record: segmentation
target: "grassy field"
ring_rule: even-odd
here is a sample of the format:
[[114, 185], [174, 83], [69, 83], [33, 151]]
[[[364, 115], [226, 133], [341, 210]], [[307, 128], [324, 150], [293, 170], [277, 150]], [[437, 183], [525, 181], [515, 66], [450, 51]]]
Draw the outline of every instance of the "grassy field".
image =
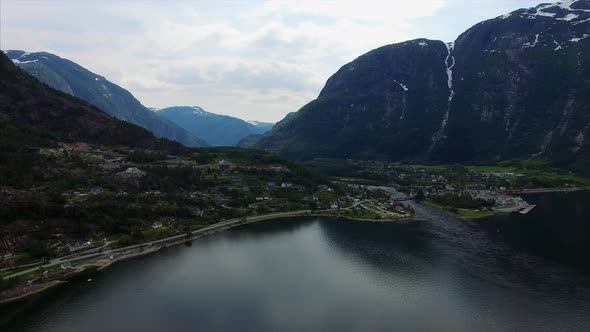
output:
[[590, 186], [590, 178], [575, 175], [567, 174], [562, 174], [549, 172], [529, 171], [525, 170], [518, 172], [527, 176], [532, 177], [538, 178], [542, 180], [554, 182], [573, 183], [581, 185]]
[[467, 168], [470, 172], [491, 173], [508, 173], [517, 172], [517, 169], [513, 167], [507, 166], [488, 165], [482, 166], [483, 165], [478, 165], [476, 166], [466, 166]]
[[494, 213], [489, 211], [483, 210], [459, 209], [454, 209], [448, 206], [441, 205], [434, 202], [430, 200], [427, 200], [423, 202], [428, 205], [432, 206], [453, 214], [463, 219], [468, 219], [479, 218], [489, 216]]
[[0, 271], [0, 278], [2, 278], [5, 276], [23, 271], [28, 269], [37, 267], [43, 264], [43, 262], [40, 262], [40, 263], [29, 266], [18, 268], [12, 269], [10, 270]]
[[486, 217], [492, 215], [493, 213], [489, 211], [483, 210], [477, 210], [459, 209], [459, 211], [458, 215], [462, 218], [468, 219]]
[[[519, 167], [499, 165], [477, 165], [465, 166], [470, 172], [481, 173], [512, 173], [521, 174], [531, 178], [535, 178], [543, 182], [552, 183], [559, 186], [567, 183], [575, 185], [586, 186], [590, 186], [590, 178], [573, 174], [561, 173], [554, 169], [548, 168], [535, 168], [530, 164], [526, 164], [523, 168]], [[444, 171], [450, 169], [454, 165], [433, 165], [411, 164], [406, 164], [403, 166], [433, 171]]]
[[437, 165], [432, 165], [414, 164], [399, 164], [401, 165], [413, 168], [420, 169], [430, 170], [437, 171], [443, 171], [447, 169], [450, 165], [443, 164]]

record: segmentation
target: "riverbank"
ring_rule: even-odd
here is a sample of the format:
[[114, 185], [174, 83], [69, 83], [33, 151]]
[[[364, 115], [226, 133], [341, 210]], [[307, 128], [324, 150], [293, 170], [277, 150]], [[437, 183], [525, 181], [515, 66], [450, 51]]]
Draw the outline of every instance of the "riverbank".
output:
[[[228, 229], [244, 225], [268, 220], [298, 217], [320, 217], [341, 218], [355, 221], [366, 222], [400, 222], [407, 223], [411, 221], [413, 217], [396, 219], [383, 219], [379, 220], [355, 218], [331, 213], [328, 211], [319, 211], [313, 212], [309, 210], [298, 210], [300, 211], [283, 212], [258, 216], [254, 216], [243, 219], [236, 219], [225, 221], [191, 232], [190, 236], [183, 234], [177, 235], [164, 239], [106, 251], [102, 253], [93, 254], [86, 258], [73, 258], [76, 260], [76, 266], [72, 266], [67, 274], [68, 278], [74, 275], [80, 274], [90, 267], [97, 268], [97, 270], [102, 270], [107, 268], [113, 264], [129, 259], [154, 253], [164, 248], [171, 247], [212, 235]], [[52, 280], [41, 284], [19, 285], [4, 291], [0, 295], [0, 304], [22, 300], [41, 293], [46, 290], [65, 282], [61, 276], [60, 279]], [[48, 268], [57, 265], [57, 263], [50, 265], [43, 265], [30, 272], [41, 271], [40, 268]], [[60, 264], [65, 261], [59, 260]], [[10, 278], [10, 275], [3, 278]]]
[[329, 217], [349, 220], [354, 221], [364, 222], [381, 223], [388, 223], [392, 222], [397, 223], [408, 223], [413, 222], [414, 218], [413, 216], [407, 217], [402, 217], [394, 219], [376, 219], [360, 218], [356, 218], [344, 215], [313, 215], [311, 216], [324, 217]]
[[38, 284], [22, 285], [0, 292], [0, 305], [15, 302], [26, 299], [43, 292], [49, 289], [61, 284], [66, 283], [66, 281], [58, 280], [54, 280], [49, 282]]
[[512, 192], [515, 194], [528, 194], [543, 193], [564, 192], [588, 191], [590, 191], [590, 186], [577, 186], [575, 187], [551, 188], [544, 188], [528, 189], [516, 190]]

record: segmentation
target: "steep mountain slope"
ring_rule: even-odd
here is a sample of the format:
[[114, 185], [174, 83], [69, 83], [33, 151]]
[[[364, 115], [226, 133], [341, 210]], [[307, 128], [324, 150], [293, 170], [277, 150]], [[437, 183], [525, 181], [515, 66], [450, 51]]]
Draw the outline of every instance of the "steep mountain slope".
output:
[[158, 136], [175, 140], [189, 146], [206, 146], [205, 142], [176, 125], [152, 112], [145, 107], [126, 90], [119, 86], [110, 82], [103, 77], [93, 73], [73, 62], [45, 52], [31, 53], [20, 51], [10, 50], [5, 53], [17, 65], [43, 82], [54, 88], [82, 99], [96, 106], [105, 112], [118, 118], [143, 127], [149, 130]]
[[420, 39], [378, 48], [345, 65], [329, 79], [317, 99], [306, 105], [289, 119], [278, 124], [269, 132], [249, 145], [276, 151], [289, 158], [304, 159], [318, 157], [438, 160], [448, 162], [491, 162], [505, 159], [538, 157], [564, 164], [589, 162], [590, 106], [590, 1], [578, 0], [523, 9], [478, 24], [461, 34], [454, 43]]
[[569, 1], [558, 4], [547, 4], [528, 9], [522, 9], [476, 25], [458, 37], [453, 52], [456, 63], [454, 70], [456, 92], [447, 127], [435, 157], [456, 160], [461, 158], [490, 160], [537, 156], [561, 162], [587, 157], [590, 140], [584, 138], [590, 134], [590, 37], [590, 1]]
[[[4, 54], [0, 54], [0, 123], [2, 127], [2, 144], [15, 143], [25, 149], [29, 146], [41, 145], [57, 141], [73, 142], [80, 141], [97, 144], [116, 145], [122, 145], [141, 148], [163, 150], [173, 153], [185, 151], [183, 145], [164, 139], [158, 139], [148, 131], [135, 125], [115, 119], [94, 106], [86, 102], [67, 94], [56, 90], [42, 83], [14, 65]], [[22, 137], [35, 137], [39, 138], [18, 142], [6, 142], [5, 130], [15, 132], [20, 132]]]
[[216, 114], [204, 111], [202, 108], [196, 106], [192, 107], [188, 106], [177, 106], [161, 109], [156, 112], [161, 116], [168, 119], [192, 133], [197, 133], [212, 146], [236, 146], [239, 141], [243, 138], [250, 135], [262, 134], [271, 129], [273, 124], [265, 123], [252, 124], [240, 119], [229, 116]]
[[295, 114], [280, 122], [270, 134], [264, 136], [259, 143], [260, 147], [284, 149], [286, 155], [292, 158], [304, 158], [312, 156], [339, 157], [343, 158], [386, 157], [402, 158], [423, 150], [446, 108], [445, 103], [448, 95], [444, 62], [448, 50], [442, 42], [421, 39], [398, 44], [385, 46], [368, 53], [343, 67], [329, 79], [318, 98], [305, 106]]

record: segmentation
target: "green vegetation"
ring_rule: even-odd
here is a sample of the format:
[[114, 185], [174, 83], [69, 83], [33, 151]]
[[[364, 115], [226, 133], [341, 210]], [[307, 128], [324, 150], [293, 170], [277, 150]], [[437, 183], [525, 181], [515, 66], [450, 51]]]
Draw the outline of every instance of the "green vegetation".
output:
[[459, 209], [479, 209], [492, 207], [494, 204], [494, 202], [488, 201], [481, 199], [475, 199], [469, 195], [449, 194], [430, 197], [429, 200], [441, 206]]
[[[194, 149], [185, 154], [169, 154], [161, 150], [131, 149], [127, 147], [57, 142], [51, 137], [47, 138], [47, 143], [41, 148], [18, 144], [17, 140], [26, 142], [28, 136], [46, 137], [6, 123], [7, 135], [3, 136], [5, 149], [0, 150], [0, 159], [6, 162], [0, 164], [0, 227], [9, 227], [16, 243], [24, 242], [15, 249], [13, 263], [23, 264], [53, 257], [69, 252], [65, 245], [69, 242], [90, 239], [114, 238], [114, 247], [126, 246], [185, 232], [226, 219], [238, 218], [265, 213], [325, 207], [340, 197], [343, 189], [338, 185], [332, 185], [324, 178], [298, 165], [281, 160], [267, 152], [224, 148], [210, 148]], [[317, 193], [321, 202], [312, 202], [311, 197]], [[319, 186], [332, 187], [331, 191], [320, 191]], [[56, 238], [57, 231], [61, 239]]]
[[492, 212], [491, 212], [487, 210], [476, 210], [458, 209], [457, 213], [460, 217], [468, 219], [472, 219], [486, 217], [492, 215]]
[[425, 200], [424, 203], [446, 211], [465, 219], [471, 219], [484, 217], [492, 215], [492, 212], [489, 210], [484, 208], [482, 209], [467, 209], [454, 207], [441, 204], [434, 200]]
[[376, 220], [380, 220], [381, 218], [380, 214], [377, 213], [368, 209], [361, 208], [357, 208], [355, 209], [350, 209], [342, 211], [341, 214], [343, 216], [358, 219]]
[[138, 150], [129, 152], [125, 155], [125, 159], [130, 162], [141, 163], [148, 163], [167, 159], [167, 154], [163, 152], [159, 151]]

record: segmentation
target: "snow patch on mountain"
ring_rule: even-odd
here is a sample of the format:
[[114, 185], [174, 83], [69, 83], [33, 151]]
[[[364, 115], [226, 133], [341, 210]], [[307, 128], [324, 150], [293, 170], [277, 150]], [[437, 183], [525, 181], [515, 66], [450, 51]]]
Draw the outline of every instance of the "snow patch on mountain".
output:
[[575, 43], [579, 42], [579, 41], [584, 39], [590, 37], [590, 34], [583, 34], [583, 36], [581, 37], [575, 37], [569, 40], [572, 42], [576, 42]]
[[590, 18], [588, 18], [583, 20], [577, 21], [571, 24], [575, 26], [576, 25], [585, 23], [590, 22]]
[[[519, 10], [496, 17], [499, 19], [506, 19], [514, 15], [528, 19], [537, 19], [538, 17], [547, 18], [551, 18], [562, 21], [570, 22], [574, 25], [588, 21], [587, 13], [590, 13], [590, 9], [572, 8], [575, 3], [583, 1], [584, 0], [568, 0], [559, 2], [542, 4], [534, 7], [523, 10]], [[577, 19], [581, 19], [581, 21], [573, 21]], [[585, 17], [580, 17], [580, 15], [584, 15]]]
[[12, 59], [13, 63], [17, 64], [21, 64], [34, 63], [40, 61], [37, 59], [26, 61], [21, 61], [17, 59]]
[[570, 21], [579, 17], [579, 15], [570, 13], [571, 14], [568, 14], [564, 17], [560, 18], [556, 18], [557, 20]]
[[535, 37], [535, 39], [533, 43], [532, 44], [528, 42], [523, 44], [522, 47], [524, 48], [535, 47], [537, 44], [538, 43], [540, 34], [536, 34]]
[[213, 114], [208, 112], [207, 112], [200, 107], [198, 106], [192, 106], [191, 108], [193, 109], [192, 114], [194, 114], [204, 116], [209, 116]]
[[398, 84], [404, 91], [408, 91], [409, 89], [406, 87], [408, 86], [401, 83], [396, 80], [393, 81]]
[[[16, 65], [21, 64], [34, 63], [39, 61], [38, 59], [28, 60], [24, 60], [23, 58], [25, 58], [29, 56], [31, 54], [28, 52], [24, 52], [24, 53], [19, 56], [19, 57], [15, 59], [11, 59], [13, 63], [18, 64]], [[23, 60], [21, 60], [22, 58]]]

